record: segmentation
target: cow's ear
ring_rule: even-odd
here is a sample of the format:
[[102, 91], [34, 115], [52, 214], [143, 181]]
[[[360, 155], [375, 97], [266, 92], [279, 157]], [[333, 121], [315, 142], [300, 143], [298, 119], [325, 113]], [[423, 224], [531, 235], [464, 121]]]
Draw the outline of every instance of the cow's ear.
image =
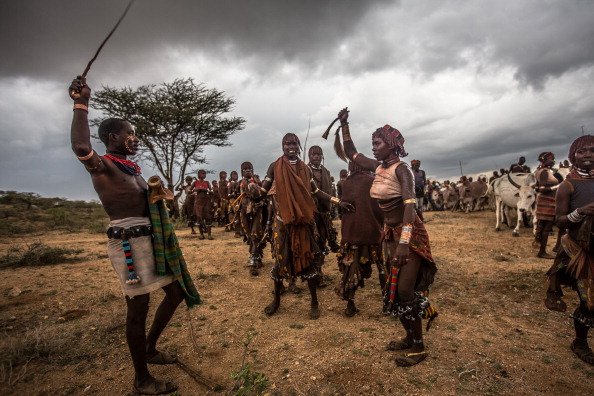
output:
[[519, 197], [519, 192], [518, 192], [514, 194], [515, 197]]

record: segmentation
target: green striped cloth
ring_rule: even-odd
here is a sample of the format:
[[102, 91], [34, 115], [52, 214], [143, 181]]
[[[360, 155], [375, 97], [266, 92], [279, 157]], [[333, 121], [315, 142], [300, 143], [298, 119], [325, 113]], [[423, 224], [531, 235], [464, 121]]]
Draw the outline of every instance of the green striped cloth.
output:
[[156, 271], [158, 275], [162, 275], [173, 274], [174, 278], [178, 281], [185, 293], [185, 301], [188, 308], [202, 303], [201, 297], [192, 280], [182, 253], [176, 236], [166, 207], [163, 200], [159, 200], [156, 204], [152, 204], [149, 199], [149, 206], [150, 216], [153, 232], [153, 244], [156, 267]]

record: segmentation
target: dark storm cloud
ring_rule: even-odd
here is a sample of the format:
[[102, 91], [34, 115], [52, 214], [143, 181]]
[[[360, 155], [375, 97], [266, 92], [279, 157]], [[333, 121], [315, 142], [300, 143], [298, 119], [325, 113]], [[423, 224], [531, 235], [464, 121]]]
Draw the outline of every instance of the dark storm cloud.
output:
[[[123, 57], [132, 59], [148, 49], [159, 45], [188, 47], [220, 55], [225, 47], [230, 48], [236, 57], [255, 56], [263, 59], [261, 63], [273, 68], [273, 63], [291, 62], [298, 59], [305, 64], [311, 64], [328, 48], [332, 48], [337, 39], [347, 35], [352, 26], [372, 8], [394, 2], [385, 0], [365, 1], [353, 0], [333, 1], [329, 0], [281, 1], [274, 0], [160, 1], [138, 0], [105, 50], [111, 58]], [[3, 2], [0, 6], [0, 49], [12, 56], [0, 64], [0, 74], [6, 76], [53, 76], [62, 71], [72, 74], [73, 64], [84, 64], [123, 11], [126, 2], [118, 1], [96, 1], [92, 2], [66, 1], [25, 1]]]
[[[412, 74], [430, 75], [471, 64], [479, 70], [484, 68], [511, 67], [522, 84], [541, 88], [548, 79], [594, 63], [593, 25], [594, 1], [500, 1], [496, 2], [466, 1], [417, 2], [337, 0], [281, 1], [271, 0], [167, 1], [137, 0], [127, 18], [105, 50], [110, 62], [128, 71], [155, 55], [154, 48], [184, 48], [190, 51], [203, 51], [211, 57], [232, 61], [251, 58], [254, 72], [266, 77], [286, 64], [294, 64], [307, 73], [352, 74], [402, 67]], [[53, 77], [72, 74], [73, 69], [81, 69], [124, 8], [124, 1], [24, 1], [3, 2], [0, 6], [0, 49], [11, 56], [0, 64], [0, 76], [18, 76]]]

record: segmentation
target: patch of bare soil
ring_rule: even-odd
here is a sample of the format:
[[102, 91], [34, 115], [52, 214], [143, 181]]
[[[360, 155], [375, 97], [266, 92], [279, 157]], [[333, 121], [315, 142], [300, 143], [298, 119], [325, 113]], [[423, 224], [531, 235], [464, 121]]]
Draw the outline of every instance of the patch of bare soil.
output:
[[[214, 241], [200, 241], [185, 228], [177, 231], [189, 268], [205, 302], [194, 310], [179, 308], [162, 338], [160, 348], [179, 353], [188, 364], [229, 391], [233, 385], [231, 374], [239, 369], [243, 359], [269, 379], [269, 394], [286, 395], [481, 394], [594, 394], [594, 368], [578, 360], [568, 348], [574, 334], [570, 315], [551, 312], [544, 307], [545, 273], [552, 261], [537, 259], [531, 247], [531, 230], [522, 229], [520, 238], [513, 238], [510, 231], [495, 232], [492, 212], [464, 213], [427, 213], [427, 226], [439, 271], [430, 297], [441, 313], [424, 339], [431, 356], [413, 368], [399, 368], [393, 362], [396, 353], [384, 350], [388, 342], [404, 335], [399, 322], [381, 315], [381, 295], [376, 273], [357, 294], [358, 315], [349, 319], [342, 314], [345, 306], [330, 286], [320, 291], [321, 317], [316, 322], [308, 319], [309, 299], [305, 283], [301, 294], [284, 294], [278, 314], [268, 318], [262, 311], [271, 299], [272, 283], [268, 275], [272, 264], [269, 250], [264, 257], [265, 268], [259, 277], [251, 277], [246, 266], [248, 248], [231, 234], [217, 227]], [[40, 241], [50, 246], [84, 248], [80, 262], [41, 267], [7, 269], [0, 271], [0, 358], [2, 362], [0, 393], [17, 395], [125, 394], [132, 389], [133, 372], [124, 336], [125, 304], [105, 250], [106, 239], [102, 234], [52, 232], [32, 237], [4, 237], [0, 241], [0, 256], [19, 245]], [[152, 366], [154, 376], [175, 380], [180, 386], [179, 395], [212, 393], [175, 366]], [[326, 270], [336, 284], [339, 277], [334, 253], [326, 257]], [[163, 294], [158, 291], [151, 296], [151, 315]], [[577, 297], [567, 290], [568, 312], [572, 312]], [[247, 336], [253, 336], [246, 349]]]

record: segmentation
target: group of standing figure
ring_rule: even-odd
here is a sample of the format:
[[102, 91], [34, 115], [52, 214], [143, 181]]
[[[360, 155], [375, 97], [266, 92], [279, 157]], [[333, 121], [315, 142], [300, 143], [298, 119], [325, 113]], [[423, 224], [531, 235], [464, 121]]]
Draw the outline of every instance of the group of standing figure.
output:
[[405, 156], [404, 139], [398, 130], [388, 125], [378, 129], [372, 135], [374, 160], [358, 153], [349, 133], [348, 110], [344, 109], [339, 112], [345, 154], [349, 163], [349, 174], [342, 174], [338, 186], [339, 200], [322, 190], [329, 185], [323, 180], [330, 177], [315, 161], [323, 154], [319, 147], [312, 147], [309, 152], [310, 162], [309, 166], [299, 159], [301, 148], [298, 137], [291, 133], [284, 135], [282, 142], [283, 155], [270, 165], [259, 189], [261, 197], [268, 197], [270, 204], [267, 226], [271, 229], [274, 266], [271, 272], [274, 286], [274, 299], [264, 310], [267, 315], [275, 315], [280, 308], [284, 280], [291, 281], [298, 277], [307, 282], [311, 298], [309, 317], [316, 320], [321, 314], [316, 290], [322, 280], [323, 242], [329, 238], [330, 204], [340, 206], [341, 220], [341, 240], [337, 256], [341, 277], [335, 290], [346, 302], [345, 315], [350, 316], [356, 315], [355, 292], [371, 274], [372, 268], [376, 266], [383, 293], [382, 307], [385, 314], [398, 318], [405, 330], [404, 337], [389, 342], [387, 349], [404, 352], [396, 356], [396, 364], [407, 367], [419, 363], [427, 356], [423, 342], [422, 318], [433, 320], [438, 314], [428, 301], [428, 290], [434, 279], [437, 268], [431, 254], [427, 232], [415, 209], [414, 177], [410, 167], [399, 158]]
[[[427, 319], [427, 330], [437, 313], [427, 297], [437, 271], [431, 252], [427, 231], [416, 210], [415, 169], [400, 159], [406, 156], [403, 134], [389, 125], [376, 129], [371, 136], [373, 159], [357, 152], [349, 130], [349, 111], [345, 108], [338, 113], [343, 145], [341, 149], [348, 161], [349, 174], [341, 174], [339, 185], [340, 199], [328, 193], [329, 174], [321, 164], [322, 150], [316, 146], [309, 149], [310, 165], [300, 159], [301, 145], [296, 134], [288, 133], [282, 139], [282, 155], [268, 167], [265, 178], [260, 181], [249, 162], [241, 164], [242, 180], [232, 174], [229, 184], [223, 171], [217, 189], [220, 207], [230, 207], [234, 217], [226, 225], [239, 224], [249, 246], [252, 271], [260, 267], [265, 236], [270, 240], [274, 264], [271, 272], [274, 288], [273, 299], [263, 310], [269, 316], [279, 313], [285, 280], [290, 283], [299, 278], [306, 282], [311, 296], [309, 317], [318, 320], [321, 311], [316, 289], [324, 282], [322, 269], [326, 243], [336, 251], [341, 277], [335, 290], [346, 302], [345, 315], [356, 315], [355, 294], [376, 266], [383, 293], [381, 303], [384, 313], [398, 319], [404, 329], [404, 337], [389, 341], [386, 349], [401, 352], [394, 358], [398, 366], [413, 366], [428, 357], [423, 340], [422, 319]], [[84, 78], [78, 77], [68, 88], [74, 102], [71, 132], [72, 149], [90, 175], [94, 187], [110, 219], [108, 253], [127, 303], [126, 336], [134, 369], [133, 387], [136, 394], [161, 394], [174, 392], [178, 387], [173, 382], [154, 379], [147, 364], [173, 364], [178, 358], [157, 349], [157, 342], [182, 300], [190, 307], [201, 303], [201, 298], [192, 281], [162, 198], [154, 192], [162, 185], [159, 180], [147, 184], [138, 165], [126, 157], [137, 154], [139, 146], [134, 127], [124, 119], [108, 118], [99, 125], [98, 134], [108, 153], [101, 157], [91, 146], [88, 113], [90, 90]], [[588, 331], [594, 324], [594, 136], [586, 135], [575, 140], [568, 151], [572, 166], [568, 177], [560, 183], [549, 173], [555, 157], [550, 153], [543, 153], [537, 175], [539, 194], [537, 242], [545, 245], [553, 221], [564, 231], [554, 263], [548, 272], [549, 284], [545, 305], [550, 309], [563, 312], [567, 309], [561, 286], [568, 285], [577, 292], [579, 303], [573, 314], [575, 336], [570, 348], [583, 361], [594, 365], [594, 355], [587, 342]], [[207, 172], [200, 170], [196, 181], [187, 178], [185, 188], [189, 199], [186, 210], [199, 226], [201, 238], [212, 238], [212, 201], [215, 191], [205, 179]], [[146, 326], [150, 292], [162, 288], [165, 293], [147, 335]], [[340, 247], [336, 242], [330, 219], [332, 205], [339, 206], [342, 220]]]

